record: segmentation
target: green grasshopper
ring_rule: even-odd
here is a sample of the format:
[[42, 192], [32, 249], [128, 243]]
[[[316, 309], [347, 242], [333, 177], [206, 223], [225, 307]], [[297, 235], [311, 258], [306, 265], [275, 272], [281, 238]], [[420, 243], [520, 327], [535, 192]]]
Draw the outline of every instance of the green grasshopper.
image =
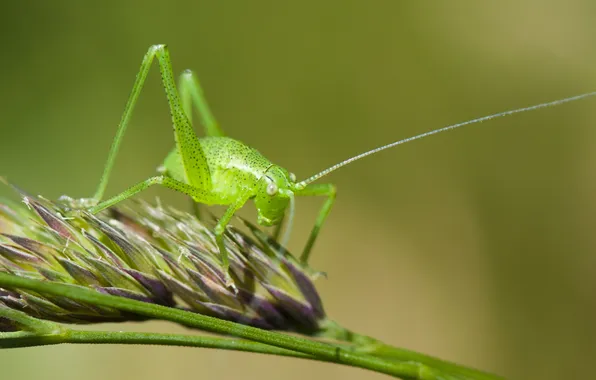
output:
[[[254, 200], [258, 215], [258, 223], [263, 226], [280, 226], [289, 206], [289, 220], [280, 245], [284, 247], [288, 240], [294, 213], [295, 196], [323, 196], [327, 198], [320, 211], [300, 258], [301, 262], [306, 265], [317, 236], [329, 213], [336, 197], [336, 187], [331, 184], [313, 184], [317, 180], [350, 163], [365, 157], [407, 142], [494, 118], [556, 105], [595, 95], [593, 92], [559, 100], [491, 115], [438, 129], [391, 143], [352, 157], [328, 168], [302, 181], [296, 181], [295, 175], [283, 168], [270, 162], [256, 150], [234, 139], [225, 136], [209, 109], [198, 80], [191, 70], [184, 71], [179, 80], [179, 92], [176, 87], [168, 48], [164, 45], [155, 45], [150, 47], [143, 60], [110, 150], [106, 165], [97, 190], [91, 199], [70, 200], [79, 208], [83, 208], [93, 214], [112, 206], [154, 185], [158, 184], [190, 196], [195, 202], [208, 205], [227, 205], [227, 209], [215, 227], [214, 232], [226, 275], [227, 286], [234, 287], [228, 272], [229, 263], [223, 238], [226, 227], [235, 213], [249, 200]], [[157, 58], [172, 118], [175, 140], [175, 146], [158, 170], [160, 174], [137, 184], [109, 199], [101, 202], [122, 139], [154, 58]], [[195, 106], [206, 132], [206, 137], [198, 138], [193, 129], [191, 121], [193, 104]]]

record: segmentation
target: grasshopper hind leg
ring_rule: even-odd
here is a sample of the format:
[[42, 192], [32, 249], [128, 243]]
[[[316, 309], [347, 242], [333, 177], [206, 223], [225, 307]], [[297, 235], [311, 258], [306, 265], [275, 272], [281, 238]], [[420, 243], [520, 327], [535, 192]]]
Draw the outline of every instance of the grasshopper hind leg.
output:
[[[111, 146], [107, 161], [97, 190], [91, 202], [92, 207], [88, 208], [88, 212], [95, 213], [114, 205], [153, 185], [158, 184], [188, 195], [198, 202], [209, 204], [213, 204], [213, 196], [211, 192], [211, 174], [206, 158], [196, 134], [186, 114], [188, 108], [191, 101], [195, 103], [209, 134], [223, 134], [217, 125], [208, 108], [204, 99], [198, 82], [192, 73], [187, 71], [182, 77], [182, 92], [184, 101], [181, 101], [175, 82], [169, 52], [165, 45], [153, 45], [148, 50], [143, 59], [115, 137]], [[173, 154], [169, 156], [174, 162], [164, 162], [164, 175], [159, 175], [138, 183], [125, 191], [105, 201], [101, 202], [120, 145], [138, 98], [154, 59], [157, 61], [161, 74], [163, 87], [165, 91], [171, 114], [176, 146]], [[223, 232], [220, 232], [218, 239], [221, 258], [226, 275], [226, 280], [228, 284], [232, 283], [228, 271], [229, 264], [225, 247], [221, 244]], [[220, 221], [217, 232], [228, 223]]]
[[206, 136], [226, 136], [217, 122], [210, 109], [204, 96], [204, 93], [197, 77], [192, 70], [186, 70], [180, 75], [179, 82], [179, 92], [186, 115], [192, 122], [192, 106], [194, 105], [198, 112], [201, 123], [205, 129]]

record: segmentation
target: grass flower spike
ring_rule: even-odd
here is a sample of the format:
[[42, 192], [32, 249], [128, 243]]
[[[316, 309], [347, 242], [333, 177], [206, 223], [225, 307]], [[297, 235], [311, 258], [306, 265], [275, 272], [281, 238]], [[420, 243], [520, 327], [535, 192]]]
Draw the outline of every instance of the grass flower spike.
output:
[[[25, 277], [88, 287], [104, 293], [191, 311], [266, 329], [287, 330], [310, 334], [316, 332], [325, 316], [320, 299], [309, 276], [289, 254], [278, 258], [278, 248], [259, 230], [247, 223], [248, 228], [254, 233], [252, 237], [230, 228], [227, 232], [225, 242], [230, 255], [230, 269], [238, 288], [237, 295], [227, 288], [212, 230], [189, 214], [143, 203], [124, 208], [113, 208], [96, 217], [86, 213], [66, 218], [61, 217], [65, 211], [62, 207], [40, 198], [23, 195], [23, 202], [27, 207], [3, 204], [0, 209], [0, 270]], [[21, 291], [0, 290], [0, 303], [39, 318], [68, 323], [87, 323], [133, 320], [141, 317], [103, 308], [82, 304], [61, 298]]]

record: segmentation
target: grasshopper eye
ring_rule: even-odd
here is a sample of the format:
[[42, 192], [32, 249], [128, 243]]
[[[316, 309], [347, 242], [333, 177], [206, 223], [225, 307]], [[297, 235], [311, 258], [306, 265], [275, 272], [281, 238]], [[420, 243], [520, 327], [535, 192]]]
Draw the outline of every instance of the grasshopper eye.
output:
[[296, 175], [294, 173], [290, 173], [289, 176], [290, 181], [292, 182], [296, 182]]
[[276, 194], [278, 192], [278, 188], [276, 184], [274, 183], [270, 183], [267, 187], [266, 191], [268, 195], [272, 196]]

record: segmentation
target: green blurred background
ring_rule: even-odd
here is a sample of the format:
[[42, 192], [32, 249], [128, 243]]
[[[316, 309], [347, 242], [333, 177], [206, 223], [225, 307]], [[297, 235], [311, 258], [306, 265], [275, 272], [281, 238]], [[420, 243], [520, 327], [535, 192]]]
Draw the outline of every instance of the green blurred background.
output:
[[[175, 70], [195, 69], [203, 83], [210, 103], [224, 130], [303, 178], [363, 150], [445, 125], [596, 89], [596, 3], [590, 0], [477, 2], [351, 1], [299, 2], [255, 1], [151, 1], [93, 3], [80, 1], [3, 2], [0, 8], [0, 174], [28, 190], [53, 199], [64, 193], [78, 197], [92, 195], [143, 54], [151, 43], [169, 43]], [[596, 351], [596, 236], [593, 231], [596, 208], [595, 100], [591, 99], [555, 108], [505, 118], [409, 144], [353, 164], [325, 179], [338, 185], [338, 200], [316, 246], [312, 264], [330, 276], [317, 282], [329, 315], [344, 325], [392, 343], [518, 379], [590, 378]], [[247, 354], [181, 348], [65, 346], [0, 352], [1, 379], [196, 379], [219, 378], [265, 379], [384, 378], [379, 375], [339, 366]], [[173, 144], [167, 103], [154, 67], [135, 113], [108, 189], [109, 196], [151, 175]], [[322, 199], [299, 199], [291, 249], [301, 250]], [[187, 207], [187, 198], [164, 189], [151, 189], [141, 196]], [[102, 326], [117, 329], [185, 331], [168, 323]], [[252, 203], [241, 214], [255, 218]]]

